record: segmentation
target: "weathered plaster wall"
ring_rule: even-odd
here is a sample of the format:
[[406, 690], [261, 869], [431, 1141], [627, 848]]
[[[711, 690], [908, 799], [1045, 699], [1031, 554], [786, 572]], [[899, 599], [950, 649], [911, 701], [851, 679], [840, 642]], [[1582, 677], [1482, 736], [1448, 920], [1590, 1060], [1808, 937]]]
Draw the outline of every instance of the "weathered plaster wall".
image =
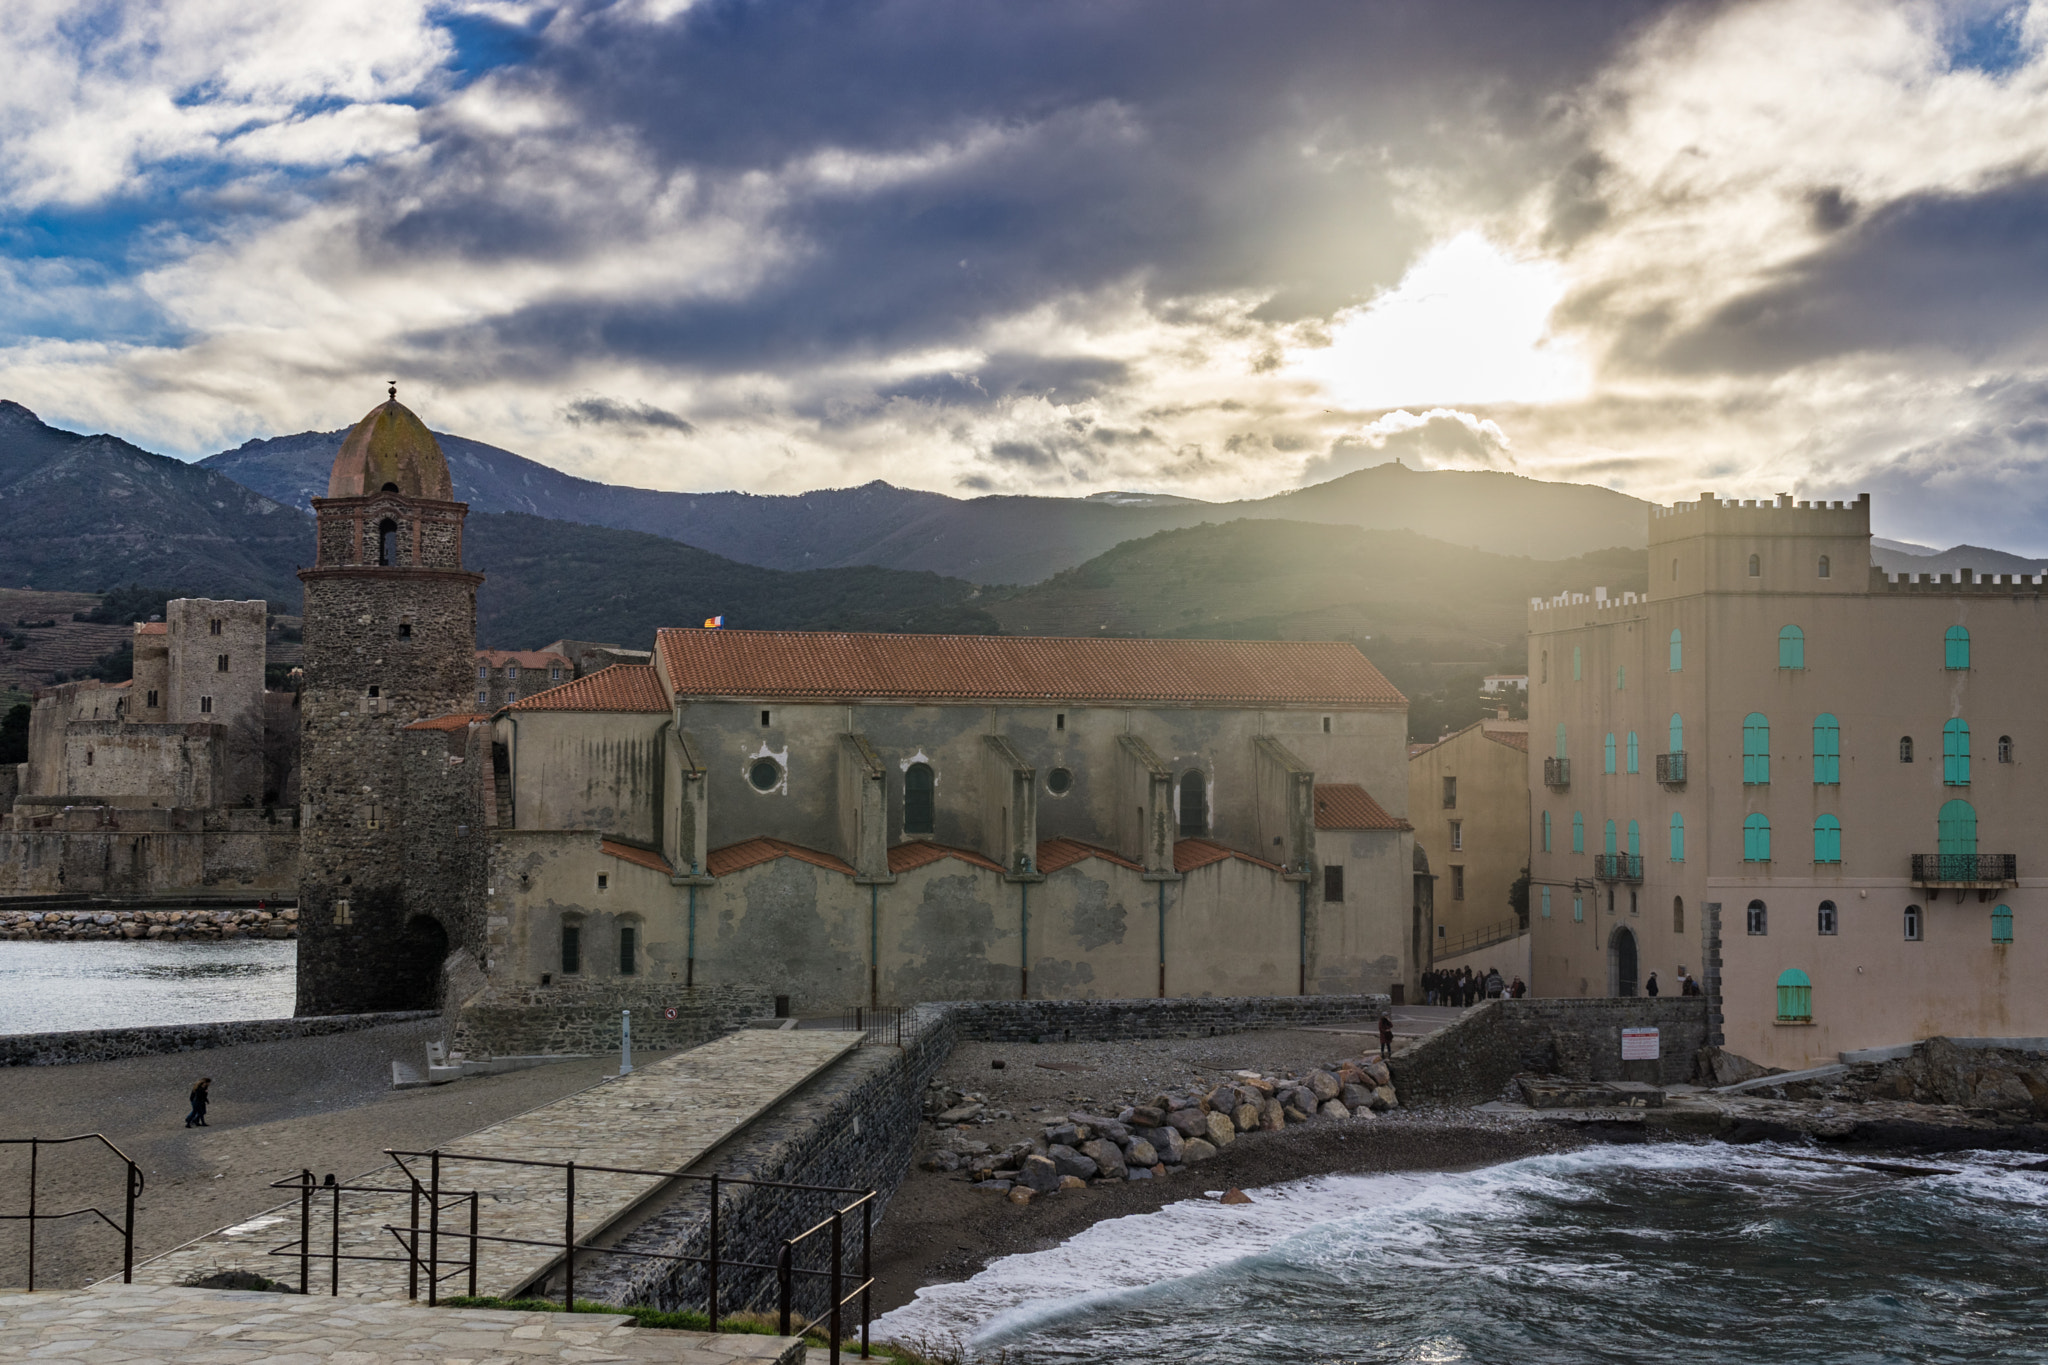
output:
[[643, 843], [656, 842], [663, 785], [661, 731], [669, 718], [655, 714], [563, 712], [521, 712], [505, 727], [512, 736], [516, 823], [523, 830], [595, 830]]

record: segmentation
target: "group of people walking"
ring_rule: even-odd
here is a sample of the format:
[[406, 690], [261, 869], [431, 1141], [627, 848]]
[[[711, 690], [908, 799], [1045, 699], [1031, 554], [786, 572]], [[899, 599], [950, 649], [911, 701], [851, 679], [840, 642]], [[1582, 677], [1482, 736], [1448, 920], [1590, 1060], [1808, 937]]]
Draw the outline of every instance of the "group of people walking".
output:
[[1482, 999], [1521, 998], [1527, 993], [1527, 986], [1518, 976], [1508, 981], [1495, 967], [1477, 974], [1468, 966], [1457, 970], [1439, 969], [1424, 973], [1422, 980], [1426, 1003], [1432, 1005], [1469, 1006]]

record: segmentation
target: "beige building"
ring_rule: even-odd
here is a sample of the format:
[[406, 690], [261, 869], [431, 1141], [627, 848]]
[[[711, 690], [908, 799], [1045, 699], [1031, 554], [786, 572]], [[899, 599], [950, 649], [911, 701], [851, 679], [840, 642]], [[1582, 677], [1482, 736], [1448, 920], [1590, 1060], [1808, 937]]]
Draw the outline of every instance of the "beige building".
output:
[[480, 649], [475, 652], [477, 710], [493, 712], [522, 698], [572, 680], [578, 676], [570, 657], [553, 649], [518, 651]]
[[1792, 1067], [1930, 1036], [2048, 1035], [2048, 884], [2025, 842], [2048, 803], [2048, 765], [2031, 777], [2048, 737], [2034, 683], [2048, 662], [2041, 578], [1971, 574], [1888, 578], [1870, 565], [1868, 496], [1851, 503], [1725, 502], [1708, 495], [1652, 515], [1648, 592], [1532, 601], [1530, 620], [1533, 851], [1533, 988], [1544, 996], [1635, 994], [1654, 970], [1666, 994], [1690, 971], [1721, 997], [1727, 1047], [1761, 1062]]
[[1428, 966], [1461, 961], [1475, 952], [1503, 970], [1527, 971], [1526, 924], [1509, 902], [1512, 888], [1529, 864], [1528, 724], [1521, 721], [1490, 719], [1473, 724], [1412, 756], [1408, 764], [1409, 818], [1435, 880]]

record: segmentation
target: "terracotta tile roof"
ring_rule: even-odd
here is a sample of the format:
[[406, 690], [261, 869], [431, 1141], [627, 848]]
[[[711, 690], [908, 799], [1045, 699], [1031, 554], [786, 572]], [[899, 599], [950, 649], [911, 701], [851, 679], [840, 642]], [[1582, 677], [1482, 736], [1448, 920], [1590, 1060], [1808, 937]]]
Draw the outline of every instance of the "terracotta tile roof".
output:
[[730, 875], [750, 867], [785, 857], [792, 858], [847, 875], [853, 875], [856, 869], [835, 856], [772, 838], [759, 837], [710, 851], [706, 859], [706, 870], [714, 877]]
[[135, 635], [168, 635], [168, 624], [164, 622], [136, 622], [134, 626]]
[[1529, 748], [1529, 738], [1527, 730], [1513, 731], [1484, 730], [1485, 738], [1527, 754]]
[[1092, 857], [1134, 870], [1142, 870], [1142, 864], [1130, 860], [1112, 851], [1069, 838], [1063, 837], [1039, 842], [1036, 852], [1036, 866], [1039, 873], [1050, 874]]
[[949, 857], [997, 872], [1004, 870], [999, 864], [977, 852], [922, 841], [899, 845], [890, 849], [888, 855], [889, 870], [893, 874], [899, 874], [932, 864]]
[[669, 711], [670, 705], [654, 668], [640, 665], [613, 665], [583, 678], [522, 697], [507, 709], [524, 711], [533, 710], [658, 713]]
[[1404, 709], [1407, 700], [1352, 644], [1169, 639], [1111, 639], [663, 629], [657, 644], [677, 693], [699, 696], [853, 698], [865, 697], [1013, 701], [1298, 706], [1362, 709]]
[[1279, 865], [1204, 839], [1193, 838], [1178, 840], [1174, 846], [1175, 871], [1184, 873], [1234, 858], [1276, 871], [1280, 871]]
[[452, 731], [463, 729], [472, 723], [488, 721], [489, 717], [478, 713], [452, 713], [447, 715], [432, 717], [410, 723], [402, 728], [409, 730]]
[[645, 868], [666, 874], [672, 874], [672, 868], [667, 859], [657, 852], [632, 846], [604, 838], [601, 842], [601, 851], [611, 856]]
[[1360, 784], [1317, 784], [1315, 788], [1315, 826], [1320, 829], [1345, 830], [1408, 830], [1413, 828], [1408, 821], [1391, 816]]
[[513, 651], [479, 649], [474, 652], [478, 662], [496, 668], [514, 663], [522, 669], [573, 668], [573, 662], [561, 654], [545, 650]]

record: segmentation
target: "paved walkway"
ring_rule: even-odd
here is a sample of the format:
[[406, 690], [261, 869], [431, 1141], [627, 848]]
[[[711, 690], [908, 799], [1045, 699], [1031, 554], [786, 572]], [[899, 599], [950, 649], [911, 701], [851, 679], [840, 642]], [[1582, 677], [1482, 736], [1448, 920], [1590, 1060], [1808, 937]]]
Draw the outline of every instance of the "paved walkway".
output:
[[537, 1365], [541, 1362], [676, 1362], [682, 1365], [802, 1365], [802, 1341], [782, 1337], [666, 1331], [634, 1327], [625, 1315], [527, 1313], [445, 1308], [268, 1293], [230, 1292], [117, 1284], [53, 1293], [0, 1292], [0, 1360], [32, 1360], [50, 1365], [416, 1365]]
[[[675, 1171], [692, 1163], [856, 1046], [858, 1034], [814, 1031], [743, 1030], [449, 1142], [442, 1150], [457, 1154]], [[450, 1262], [466, 1256], [467, 1203], [453, 1204], [447, 1192], [478, 1191], [480, 1233], [552, 1243], [533, 1247], [482, 1243], [478, 1293], [507, 1296], [542, 1273], [558, 1258], [568, 1207], [563, 1170], [466, 1162], [444, 1156], [440, 1165], [444, 1204], [441, 1258]], [[136, 1267], [136, 1283], [171, 1286], [224, 1269], [244, 1269], [297, 1286], [298, 1258], [266, 1254], [281, 1244], [298, 1245], [299, 1207], [296, 1197], [254, 1218], [211, 1234]], [[340, 1238], [342, 1254], [403, 1258], [402, 1244], [389, 1229], [408, 1226], [412, 1201], [406, 1195], [343, 1195]], [[577, 1241], [584, 1242], [664, 1182], [662, 1178], [577, 1172], [574, 1209]], [[401, 1261], [343, 1261], [339, 1289], [342, 1297], [400, 1300], [407, 1296], [407, 1266]], [[332, 1234], [331, 1198], [314, 1196], [313, 1251], [325, 1252]], [[344, 1183], [392, 1187], [404, 1183], [396, 1168], [387, 1167]], [[443, 1295], [467, 1292], [467, 1274], [444, 1268]], [[330, 1288], [330, 1262], [314, 1261], [311, 1279], [315, 1294]], [[429, 1164], [417, 1157], [410, 1164], [424, 1182]]]

